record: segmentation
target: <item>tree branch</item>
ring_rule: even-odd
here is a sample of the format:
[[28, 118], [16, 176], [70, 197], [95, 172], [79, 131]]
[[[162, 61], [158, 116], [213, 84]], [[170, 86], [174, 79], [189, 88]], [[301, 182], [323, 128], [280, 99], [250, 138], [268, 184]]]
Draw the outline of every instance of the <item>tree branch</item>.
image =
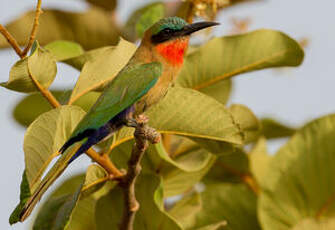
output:
[[134, 135], [135, 139], [135, 143], [133, 147], [130, 159], [128, 163], [128, 169], [127, 173], [123, 179], [119, 184], [123, 189], [124, 197], [124, 208], [123, 215], [120, 226], [119, 230], [133, 230], [133, 226], [135, 215], [139, 208], [139, 204], [135, 196], [135, 186], [136, 180], [141, 171], [141, 167], [140, 163], [143, 156], [145, 152], [148, 147], [148, 141], [153, 144], [159, 142], [161, 138], [159, 133], [154, 129], [148, 126], [147, 127], [148, 118], [141, 114], [136, 120], [137, 126], [136, 124]]
[[35, 16], [31, 33], [27, 44], [25, 48], [22, 52], [22, 56], [25, 57], [32, 46], [36, 37], [37, 31], [38, 31], [39, 21], [39, 17], [42, 12], [41, 8], [42, 0], [38, 0], [35, 13]]
[[123, 174], [120, 170], [119, 171], [110, 159], [108, 155], [106, 154], [101, 155], [95, 151], [91, 148], [90, 149], [86, 151], [86, 155], [88, 155], [93, 161], [97, 163], [107, 171], [108, 173], [109, 174], [113, 176], [113, 178], [120, 178], [124, 176], [124, 172]]
[[19, 45], [15, 39], [4, 26], [0, 24], [0, 33], [5, 37], [8, 42], [12, 47], [20, 58], [23, 58], [24, 57], [20, 48]]

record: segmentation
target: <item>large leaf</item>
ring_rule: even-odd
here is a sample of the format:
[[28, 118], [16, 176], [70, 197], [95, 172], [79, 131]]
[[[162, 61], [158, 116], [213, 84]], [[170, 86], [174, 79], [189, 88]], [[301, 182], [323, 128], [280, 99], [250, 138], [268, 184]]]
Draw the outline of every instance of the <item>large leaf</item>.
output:
[[[118, 39], [118, 30], [109, 13], [97, 8], [90, 8], [87, 12], [81, 13], [68, 12], [51, 9], [43, 9], [43, 13], [40, 17], [40, 24], [36, 39], [43, 45], [47, 44], [55, 40], [65, 40], [74, 41], [82, 45], [86, 49], [90, 49], [108, 45], [112, 45], [116, 43]], [[31, 31], [31, 27], [26, 25], [32, 25], [36, 11], [29, 11], [17, 19], [11, 22], [6, 26], [8, 30], [17, 40], [20, 45], [24, 45], [26, 43]], [[8, 47], [7, 40], [0, 36], [0, 48]]]
[[67, 64], [68, 64], [81, 71], [85, 63], [89, 61], [93, 61], [98, 58], [107, 51], [111, 49], [113, 47], [111, 46], [106, 46], [99, 48], [90, 50], [78, 56], [73, 57], [65, 60], [62, 60]]
[[169, 214], [173, 217], [181, 224], [184, 229], [186, 229], [194, 224], [195, 214], [201, 210], [202, 206], [201, 198], [199, 193], [193, 193], [195, 194], [187, 195], [184, 197], [179, 201], [169, 210]]
[[261, 230], [257, 220], [256, 207], [256, 196], [252, 193], [243, 185], [219, 184], [210, 184], [212, 185], [207, 185], [205, 191], [201, 193], [202, 205], [201, 211], [196, 214], [195, 220], [193, 226], [188, 229], [198, 229], [210, 225], [219, 223], [223, 221], [228, 221], [224, 229], [235, 230]]
[[268, 118], [264, 118], [261, 120], [262, 126], [262, 134], [267, 138], [280, 138], [290, 136], [294, 134], [296, 130], [295, 128], [282, 124], [279, 122], [275, 120]]
[[[196, 14], [196, 16], [200, 16], [208, 20], [214, 20], [216, 16], [220, 9], [225, 9], [230, 8], [230, 7], [240, 3], [254, 2], [263, 1], [261, 0], [224, 0], [206, 1], [190, 0], [186, 0], [180, 2], [176, 1], [176, 7], [178, 7], [176, 11], [176, 16], [184, 18], [185, 20], [190, 18], [192, 19]], [[179, 6], [177, 5], [179, 2]], [[190, 12], [192, 13], [190, 16]]]
[[53, 54], [54, 58], [58, 61], [63, 61], [83, 54], [85, 52], [84, 51], [80, 44], [73, 42], [63, 40], [60, 40], [49, 43], [44, 48], [48, 50]]
[[127, 21], [125, 27], [125, 31], [126, 36], [132, 40], [143, 37], [144, 32], [156, 22], [160, 19], [164, 17], [165, 13], [164, 4], [161, 2], [154, 2], [156, 3], [151, 3], [139, 9], [138, 9], [134, 12], [132, 14]]
[[335, 171], [335, 147], [334, 143], [335, 131], [335, 115], [329, 115], [311, 122], [296, 133], [285, 146], [284, 145], [271, 160], [266, 175], [267, 179], [263, 182], [264, 192], [260, 195], [259, 214], [261, 223], [264, 230], [279, 230], [291, 229], [302, 224], [306, 219], [317, 220], [325, 219], [329, 217], [334, 217], [335, 213], [335, 205], [334, 201], [335, 187], [334, 179]]
[[20, 201], [18, 205], [17, 205], [15, 209], [10, 216], [9, 221], [10, 224], [13, 224], [18, 222], [19, 220], [20, 222], [20, 213], [28, 199], [30, 198], [31, 194], [31, 193], [28, 180], [27, 179], [26, 171], [25, 170], [22, 176], [22, 179], [20, 187]]
[[204, 88], [200, 89], [199, 91], [205, 94], [214, 98], [223, 104], [226, 104], [229, 99], [231, 91], [232, 91], [232, 83], [231, 79], [227, 79], [216, 83]]
[[[141, 163], [143, 172], [146, 173], [154, 173], [162, 176], [163, 182], [164, 196], [172, 196], [177, 195], [188, 190], [201, 180], [202, 178], [208, 171], [215, 161], [215, 157], [207, 151], [201, 148], [192, 141], [193, 145], [190, 150], [181, 151], [176, 155], [171, 155], [171, 153], [166, 151], [161, 144], [155, 145], [150, 145], [148, 150]], [[110, 156], [113, 162], [120, 168], [126, 169], [128, 160], [133, 146], [133, 141], [129, 141], [119, 145], [118, 147], [113, 150]]]
[[244, 138], [244, 143], [248, 143], [255, 140], [259, 137], [261, 129], [261, 125], [257, 118], [248, 107], [242, 105], [234, 104], [233, 105], [229, 107], [229, 109], [233, 116], [235, 121], [236, 121], [240, 128], [243, 132]]
[[[136, 214], [134, 224], [134, 229], [139, 230], [176, 230], [174, 229], [180, 230], [182, 229], [173, 218], [168, 215], [164, 210], [163, 205], [163, 190], [161, 184], [160, 178], [156, 176], [148, 174], [143, 174], [138, 177], [135, 190], [136, 192], [136, 197], [139, 202], [140, 206], [139, 210]], [[118, 229], [119, 224], [123, 213], [123, 195], [121, 187], [117, 187], [110, 192], [110, 193], [99, 200], [96, 207], [97, 230], [112, 229]]]
[[[199, 151], [194, 151], [190, 153], [180, 155], [172, 158], [169, 153], [165, 150], [161, 142], [152, 147], [153, 151], [149, 151], [148, 155], [149, 154], [152, 155], [154, 154], [159, 157], [164, 161], [170, 164], [165, 164], [168, 165], [174, 166], [181, 170], [185, 172], [191, 172], [198, 171], [204, 168], [209, 162], [211, 158], [211, 154], [209, 152], [205, 151], [202, 149], [198, 148]], [[160, 164], [156, 170], [160, 170], [164, 167], [163, 162], [160, 162]]]
[[[162, 174], [163, 180], [164, 196], [167, 197], [178, 195], [192, 189], [192, 187], [202, 179], [213, 165], [215, 161], [216, 157], [211, 155], [209, 160], [206, 165], [197, 171], [187, 172], [184, 171], [179, 168], [168, 165], [163, 165], [160, 171], [161, 176]], [[186, 155], [191, 156], [194, 154], [198, 154], [202, 152], [207, 152], [203, 149], [199, 149], [191, 152]]]
[[220, 183], [224, 182], [237, 183], [245, 183], [246, 179], [250, 177], [250, 173], [249, 160], [247, 154], [243, 150], [239, 149], [235, 149], [234, 151], [229, 154], [225, 154], [218, 157], [215, 163], [204, 179], [204, 183]]
[[214, 38], [197, 50], [188, 55], [185, 61], [184, 66], [177, 81], [180, 86], [201, 90], [230, 77], [246, 72], [273, 67], [290, 66], [296, 66], [301, 64], [304, 54], [298, 43], [286, 35], [280, 32], [269, 30], [260, 30], [242, 35]]
[[107, 11], [111, 11], [115, 10], [115, 9], [117, 5], [117, 1], [115, 0], [86, 0], [86, 1], [94, 6], [100, 7], [101, 8]]
[[38, 84], [45, 88], [49, 88], [53, 81], [55, 77], [57, 72], [57, 68], [56, 63], [51, 53], [44, 49], [40, 47], [36, 41], [34, 44], [34, 50], [30, 56], [20, 60], [14, 64], [14, 65], [11, 69], [9, 78], [8, 82], [0, 83], [0, 86], [16, 91], [21, 92], [31, 92], [38, 91]]
[[47, 112], [38, 117], [27, 129], [24, 139], [24, 143], [25, 161], [27, 177], [31, 190], [33, 191], [35, 186], [37, 185], [44, 171], [55, 155], [71, 134], [71, 133], [85, 113], [82, 109], [76, 106], [63, 106], [61, 107]]
[[[236, 123], [232, 115], [222, 104], [211, 98], [194, 90], [176, 87], [172, 87], [169, 91], [165, 98], [158, 104], [151, 109], [147, 113], [150, 119], [150, 125], [162, 133], [182, 135], [188, 137], [197, 142], [204, 147], [215, 153], [223, 153], [225, 148], [229, 147], [233, 144], [243, 144], [243, 139], [239, 124]], [[112, 146], [112, 148], [132, 138], [133, 133], [132, 129], [124, 129], [118, 134], [118, 139]]]
[[[45, 202], [42, 207], [39, 211], [38, 216], [42, 216], [47, 217], [43, 220], [35, 219], [35, 224], [36, 226], [38, 221], [40, 224], [49, 225], [54, 224], [58, 220], [54, 218], [54, 213], [60, 213], [62, 209], [57, 209], [57, 207], [49, 212], [47, 207], [50, 207], [53, 203], [56, 206], [62, 207], [62, 200], [72, 197], [81, 186], [85, 178], [85, 185], [87, 182], [87, 178], [83, 175], [77, 175], [71, 177], [64, 182], [58, 187], [56, 189]], [[93, 193], [92, 196], [82, 196], [85, 194], [81, 193], [79, 199], [74, 207], [72, 206], [68, 206], [72, 208], [71, 218], [67, 220], [67, 224], [65, 229], [72, 230], [95, 230], [95, 224], [94, 213], [96, 200]], [[46, 218], [51, 219], [51, 222], [46, 220]], [[85, 186], [82, 186], [82, 192], [85, 188]], [[87, 174], [90, 174], [89, 170]]]
[[312, 219], [307, 218], [309, 219], [305, 219], [293, 228], [292, 230], [327, 230], [334, 229], [335, 227], [335, 220], [334, 218], [320, 219], [317, 220], [315, 219], [310, 218]]
[[104, 86], [115, 77], [118, 73], [127, 63], [136, 50], [136, 46], [134, 44], [122, 39], [121, 39], [118, 45], [105, 50], [100, 56], [93, 60], [86, 63], [83, 68], [75, 87], [73, 91], [69, 102], [70, 104], [77, 100], [80, 97], [88, 92], [93, 90]]
[[252, 174], [256, 179], [258, 183], [262, 186], [262, 185], [268, 178], [267, 170], [269, 169], [269, 165], [271, 158], [267, 151], [266, 140], [267, 139], [261, 138], [260, 138], [255, 145], [248, 156], [249, 156], [250, 168], [250, 172], [251, 170]]
[[81, 188], [80, 186], [74, 194], [65, 195], [58, 197], [51, 197], [48, 201], [43, 207], [39, 213], [33, 227], [34, 230], [43, 230], [47, 229], [54, 230], [63, 230], [67, 226], [70, 219], [72, 215], [74, 209], [79, 200]]
[[101, 188], [104, 184], [106, 181], [110, 179], [110, 177], [106, 171], [100, 166], [96, 164], [93, 164], [88, 167], [85, 178], [85, 182], [83, 186], [83, 191], [85, 196], [87, 196], [95, 192]]
[[[54, 109], [47, 100], [39, 93], [34, 93], [36, 94], [31, 94], [24, 97], [16, 104], [12, 113], [16, 121], [22, 125], [27, 126], [33, 122], [38, 116], [52, 109]], [[100, 94], [101, 93], [95, 92], [89, 92], [83, 96], [78, 99], [73, 105], [77, 105], [87, 112], [96, 101]], [[60, 91], [56, 90], [51, 92], [61, 104], [66, 104], [71, 94], [71, 91]]]

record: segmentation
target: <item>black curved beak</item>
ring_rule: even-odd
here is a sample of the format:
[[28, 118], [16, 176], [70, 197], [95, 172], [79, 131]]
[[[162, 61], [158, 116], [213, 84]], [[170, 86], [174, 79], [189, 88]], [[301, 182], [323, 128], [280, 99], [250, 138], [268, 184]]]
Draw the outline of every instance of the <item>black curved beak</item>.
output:
[[185, 26], [181, 32], [183, 36], [188, 35], [189, 35], [197, 31], [210, 27], [215, 26], [221, 24], [216, 22], [204, 21], [206, 22], [199, 22], [190, 24]]

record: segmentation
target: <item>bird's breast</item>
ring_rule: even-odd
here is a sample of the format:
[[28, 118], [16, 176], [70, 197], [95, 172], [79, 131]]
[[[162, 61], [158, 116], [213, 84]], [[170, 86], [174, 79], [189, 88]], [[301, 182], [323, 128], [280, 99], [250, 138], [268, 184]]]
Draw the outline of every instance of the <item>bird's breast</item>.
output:
[[136, 104], [135, 109], [136, 107], [136, 114], [140, 114], [147, 110], [149, 107], [155, 104], [161, 100], [167, 93], [169, 88], [176, 78], [179, 73], [180, 68], [174, 67], [167, 67], [163, 72], [156, 84], [149, 90], [147, 94], [142, 97]]

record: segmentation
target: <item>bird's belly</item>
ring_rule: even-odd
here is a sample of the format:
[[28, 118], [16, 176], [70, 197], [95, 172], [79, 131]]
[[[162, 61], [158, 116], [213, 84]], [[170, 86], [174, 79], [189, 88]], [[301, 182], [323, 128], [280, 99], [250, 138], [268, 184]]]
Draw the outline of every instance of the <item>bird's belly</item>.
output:
[[142, 97], [136, 104], [135, 107], [135, 115], [138, 115], [144, 112], [151, 106], [155, 104], [161, 100], [167, 93], [170, 86], [174, 80], [173, 76], [175, 76], [172, 74], [163, 74], [153, 88], [150, 89], [147, 94]]

